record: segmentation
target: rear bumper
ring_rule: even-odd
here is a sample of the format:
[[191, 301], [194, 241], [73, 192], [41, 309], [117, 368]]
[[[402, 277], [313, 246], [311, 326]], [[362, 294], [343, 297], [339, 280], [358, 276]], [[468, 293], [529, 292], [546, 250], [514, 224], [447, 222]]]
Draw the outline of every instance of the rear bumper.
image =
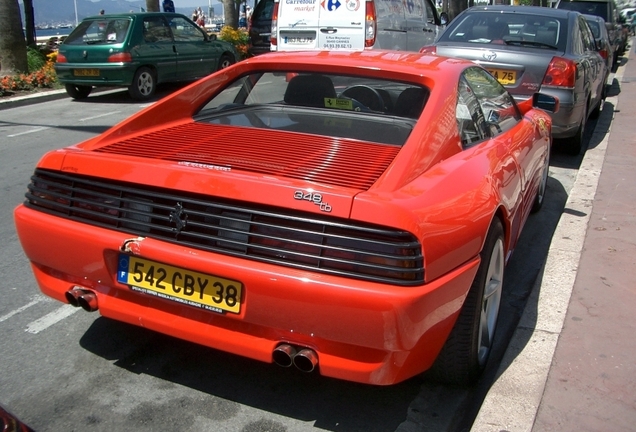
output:
[[136, 292], [117, 281], [117, 258], [123, 243], [133, 236], [66, 220], [21, 206], [14, 211], [19, 238], [43, 293], [65, 303], [64, 293], [76, 285], [90, 289], [96, 293], [100, 312], [103, 316], [140, 326], [189, 341], [261, 361], [271, 363], [273, 350], [282, 342], [312, 348], [318, 355], [320, 373], [326, 376], [369, 384], [386, 385], [399, 382], [423, 372], [433, 364], [452, 327], [479, 265], [478, 257], [431, 283], [417, 287], [399, 287], [317, 274], [205, 252], [147, 238], [135, 243], [135, 255], [183, 268], [241, 281], [244, 286], [243, 303], [239, 314], [219, 314]]
[[[54, 65], [59, 81], [64, 84], [69, 84], [93, 86], [128, 86], [132, 84], [133, 79], [136, 69], [136, 65], [130, 63], [96, 64], [83, 64], [64, 63]], [[74, 71], [77, 69], [95, 69], [99, 71], [99, 76], [75, 76]]]

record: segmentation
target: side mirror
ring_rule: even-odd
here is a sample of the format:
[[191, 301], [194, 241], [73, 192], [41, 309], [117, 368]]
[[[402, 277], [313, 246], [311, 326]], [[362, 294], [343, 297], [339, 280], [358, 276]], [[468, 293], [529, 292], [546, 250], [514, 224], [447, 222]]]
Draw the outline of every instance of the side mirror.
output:
[[450, 20], [448, 15], [446, 12], [442, 12], [440, 15], [440, 24], [443, 26], [447, 25]]
[[534, 93], [532, 100], [532, 105], [534, 108], [538, 108], [551, 113], [556, 113], [559, 109], [559, 99], [556, 97], [541, 93]]
[[212, 34], [208, 34], [208, 37], [209, 41], [216, 41], [217, 39], [217, 35], [213, 33]]

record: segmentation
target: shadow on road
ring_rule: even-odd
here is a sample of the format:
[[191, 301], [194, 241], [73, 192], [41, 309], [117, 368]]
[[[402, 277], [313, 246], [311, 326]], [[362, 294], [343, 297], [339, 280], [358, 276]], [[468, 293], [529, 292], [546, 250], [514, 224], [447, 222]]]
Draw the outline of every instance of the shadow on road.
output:
[[[391, 387], [376, 387], [331, 379], [315, 374], [305, 374], [293, 368], [284, 368], [271, 364], [267, 364], [215, 350], [105, 318], [97, 318], [79, 342], [83, 348], [135, 374], [147, 374], [165, 381], [188, 387], [224, 401], [230, 401], [305, 422], [313, 422], [313, 426], [321, 429], [335, 431], [394, 431], [404, 419], [410, 402], [414, 399], [420, 390], [421, 379], [414, 379]], [[215, 406], [225, 405], [220, 401]], [[215, 412], [209, 412], [212, 419]]]

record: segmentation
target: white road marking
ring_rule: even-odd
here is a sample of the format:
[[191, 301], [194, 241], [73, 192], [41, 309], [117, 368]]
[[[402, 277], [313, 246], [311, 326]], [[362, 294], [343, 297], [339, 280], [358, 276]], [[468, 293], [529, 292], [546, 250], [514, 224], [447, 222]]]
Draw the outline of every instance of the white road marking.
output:
[[36, 334], [42, 331], [80, 310], [81, 309], [68, 304], [61, 307], [37, 320], [27, 325], [27, 329], [24, 331], [31, 333]]
[[5, 316], [0, 316], [0, 322], [6, 321], [7, 320], [13, 316], [40, 302], [40, 301], [44, 300], [44, 297], [40, 296], [36, 296], [32, 301], [25, 305], [4, 315]]
[[106, 113], [93, 116], [80, 119], [78, 120], [81, 122], [82, 122], [99, 118], [116, 114], [120, 113], [120, 111], [114, 111], [112, 112]]
[[44, 130], [51, 128], [49, 127], [40, 127], [38, 128], [32, 129], [27, 131], [15, 134], [9, 135], [7, 136], [10, 137], [15, 137], [32, 133], [38, 132]]

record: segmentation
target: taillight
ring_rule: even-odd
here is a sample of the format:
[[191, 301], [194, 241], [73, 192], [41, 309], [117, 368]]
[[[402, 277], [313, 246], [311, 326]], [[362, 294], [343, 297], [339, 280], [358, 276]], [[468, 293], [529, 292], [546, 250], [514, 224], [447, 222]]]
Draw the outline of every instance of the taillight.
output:
[[68, 61], [66, 57], [62, 54], [58, 52], [58, 54], [56, 60], [57, 63], [67, 63]]
[[436, 54], [436, 46], [432, 46], [432, 45], [430, 46], [426, 46], [422, 47], [419, 51], [420, 53], [429, 54]]
[[366, 6], [365, 13], [365, 47], [367, 48], [372, 47], [375, 43], [376, 39], [377, 27], [376, 12], [375, 7], [373, 1], [365, 1]]
[[117, 53], [113, 54], [108, 57], [108, 62], [112, 62], [116, 63], [123, 62], [132, 62], [132, 57], [130, 53], [126, 52], [121, 52], [123, 53]]
[[601, 56], [604, 60], [607, 60], [608, 58], [608, 53], [607, 49], [602, 49], [598, 51]]
[[274, 7], [272, 15], [270, 35], [270, 47], [273, 51], [277, 50], [277, 20], [279, 8], [279, 3], [274, 1]]
[[565, 58], [557, 57], [553, 57], [548, 67], [542, 83], [542, 85], [573, 88], [575, 85], [577, 69], [576, 64], [574, 61]]

